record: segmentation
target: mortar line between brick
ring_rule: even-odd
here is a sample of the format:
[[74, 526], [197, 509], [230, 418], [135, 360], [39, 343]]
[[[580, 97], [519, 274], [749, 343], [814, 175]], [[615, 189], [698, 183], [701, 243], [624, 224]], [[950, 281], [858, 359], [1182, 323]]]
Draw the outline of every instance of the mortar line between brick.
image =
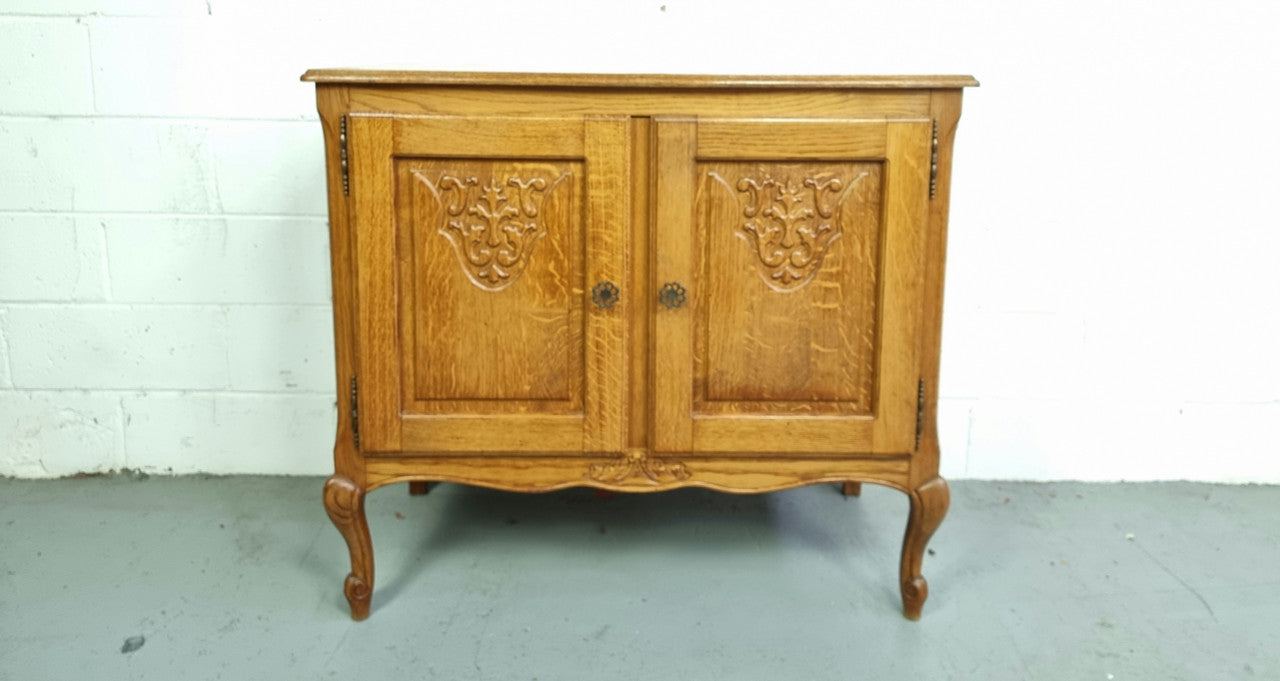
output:
[[108, 246], [105, 221], [99, 220], [98, 226], [100, 245], [100, 260], [102, 276], [102, 289], [105, 301], [111, 301], [113, 297], [111, 282], [109, 258], [107, 250]]
[[83, 121], [124, 121], [191, 124], [208, 123], [300, 123], [312, 125], [320, 123], [318, 117], [239, 117], [193, 116], [143, 114], [64, 114], [34, 113], [11, 113], [0, 113], [0, 121], [34, 121], [55, 122], [68, 120]]
[[89, 24], [81, 19], [77, 19], [77, 23], [83, 26], [84, 37], [86, 46], [86, 53], [88, 64], [88, 72], [90, 88], [92, 108], [96, 117], [99, 111], [96, 78], [96, 74], [94, 66], [93, 49], [93, 41], [91, 35], [91, 30]]
[[1272, 399], [1268, 400], [1225, 400], [1217, 401], [1195, 400], [1187, 400], [1180, 403], [1187, 406], [1221, 406], [1225, 405], [1234, 406], [1261, 405], [1269, 405], [1280, 404], [1280, 399]]
[[127, 414], [124, 405], [125, 395], [120, 395], [117, 401], [118, 415], [120, 425], [119, 446], [121, 459], [120, 468], [125, 469], [129, 467], [129, 458], [128, 454], [126, 430], [128, 427]]
[[[0, 353], [3, 357], [4, 369], [4, 376], [12, 387], [13, 384], [13, 377], [10, 350], [4, 328], [4, 324], [0, 323]], [[5, 315], [0, 315], [0, 322], [5, 319]]]
[[197, 15], [179, 13], [175, 14], [121, 14], [98, 12], [63, 12], [57, 13], [11, 12], [4, 12], [0, 15], [0, 19], [37, 20], [68, 20], [79, 21], [93, 19], [165, 19], [174, 20], [193, 17]]
[[85, 14], [41, 14], [22, 12], [5, 12], [0, 15], [0, 19], [9, 20], [37, 22], [41, 21], [58, 22], [65, 22], [69, 21], [79, 23], [83, 20], [91, 17], [93, 15]]
[[[230, 309], [224, 306], [221, 311], [222, 330], [222, 339], [224, 347], [224, 364], [226, 387], [230, 388], [234, 380], [234, 375], [231, 349], [232, 349], [231, 329], [230, 320]], [[214, 405], [216, 410], [216, 399]]]
[[123, 217], [166, 219], [193, 219], [220, 220], [233, 218], [240, 219], [304, 220], [313, 221], [327, 221], [327, 216], [320, 213], [313, 214], [295, 213], [241, 213], [223, 212], [179, 213], [167, 212], [82, 210], [78, 211], [56, 210], [0, 209], [0, 217]]
[[203, 309], [217, 311], [226, 308], [252, 308], [256, 307], [275, 308], [305, 308], [328, 309], [333, 306], [328, 302], [312, 302], [308, 303], [296, 302], [267, 302], [201, 301], [197, 302], [167, 301], [162, 302], [144, 301], [84, 301], [62, 300], [0, 300], [0, 304], [8, 308], [21, 309], [67, 309], [88, 308], [128, 310], [142, 308], [164, 309], [168, 308], [188, 310], [193, 309]]
[[31, 395], [53, 395], [71, 393], [81, 394], [94, 393], [105, 395], [117, 395], [122, 399], [131, 397], [142, 398], [153, 396], [160, 397], [186, 397], [199, 396], [222, 397], [316, 398], [325, 398], [332, 400], [336, 394], [336, 390], [320, 391], [299, 391], [289, 392], [222, 389], [138, 388], [93, 387], [53, 388], [18, 388], [0, 388], [0, 394], [21, 393]]

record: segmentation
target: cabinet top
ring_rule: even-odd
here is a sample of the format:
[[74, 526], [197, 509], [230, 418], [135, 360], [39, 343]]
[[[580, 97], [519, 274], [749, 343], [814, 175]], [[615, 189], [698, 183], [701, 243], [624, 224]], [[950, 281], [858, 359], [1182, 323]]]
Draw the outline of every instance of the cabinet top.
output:
[[601, 88], [642, 88], [699, 89], [713, 88], [740, 89], [954, 89], [979, 86], [979, 82], [969, 75], [865, 76], [814, 75], [786, 76], [678, 75], [656, 74], [595, 74], [425, 71], [407, 70], [313, 69], [302, 74], [301, 81], [363, 85], [408, 85], [441, 86]]

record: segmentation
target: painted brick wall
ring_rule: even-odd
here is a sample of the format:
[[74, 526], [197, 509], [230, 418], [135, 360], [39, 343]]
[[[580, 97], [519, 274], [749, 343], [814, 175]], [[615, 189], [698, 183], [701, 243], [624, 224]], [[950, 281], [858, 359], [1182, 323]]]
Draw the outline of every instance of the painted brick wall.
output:
[[248, 6], [220, 18], [213, 3], [121, 0], [97, 2], [5, 2], [0, 22], [0, 138], [6, 180], [0, 190], [0, 474], [41, 477], [129, 467], [152, 471], [319, 473], [329, 462], [335, 417], [322, 150], [311, 94], [296, 78], [309, 60], [287, 61], [278, 53], [299, 44], [272, 38], [285, 16], [270, 24], [257, 23]]
[[720, 0], [462, 3], [205, 0], [4, 0], [0, 10], [0, 474], [39, 477], [130, 467], [151, 471], [322, 473], [328, 467], [335, 415], [321, 138], [310, 87], [296, 79], [309, 66], [401, 66], [444, 69], [653, 72], [828, 73], [974, 73], [985, 86], [968, 92], [957, 147], [940, 414], [945, 474], [955, 477], [1280, 481], [1280, 273], [1280, 238], [1272, 199], [1280, 182], [1280, 143], [1271, 122], [1280, 11], [1273, 2], [1182, 2], [1146, 10], [1101, 2], [848, 2]]

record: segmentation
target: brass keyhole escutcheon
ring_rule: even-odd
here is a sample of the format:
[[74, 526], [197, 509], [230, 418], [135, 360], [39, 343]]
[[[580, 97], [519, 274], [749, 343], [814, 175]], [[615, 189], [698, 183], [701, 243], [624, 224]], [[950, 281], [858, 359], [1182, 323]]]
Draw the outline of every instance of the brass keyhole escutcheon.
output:
[[660, 303], [669, 309], [673, 309], [681, 307], [686, 300], [686, 289], [677, 282], [668, 282], [660, 289], [658, 297]]
[[620, 293], [618, 288], [612, 281], [600, 281], [592, 288], [592, 298], [595, 304], [600, 308], [605, 309], [614, 307], [620, 298]]

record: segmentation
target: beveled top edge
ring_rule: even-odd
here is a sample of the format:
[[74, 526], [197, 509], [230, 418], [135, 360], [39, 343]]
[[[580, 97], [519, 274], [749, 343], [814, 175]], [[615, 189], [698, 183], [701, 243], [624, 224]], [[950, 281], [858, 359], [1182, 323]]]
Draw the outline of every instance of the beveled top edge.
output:
[[354, 69], [310, 69], [301, 76], [301, 80], [311, 82], [368, 85], [426, 85], [501, 87], [534, 86], [576, 88], [669, 88], [673, 89], [742, 88], [775, 89], [797, 88], [818, 89], [954, 89], [979, 86], [978, 81], [969, 75], [930, 75], [838, 76], [834, 75], [762, 76], [645, 74], [531, 73], [497, 72], [466, 72]]

